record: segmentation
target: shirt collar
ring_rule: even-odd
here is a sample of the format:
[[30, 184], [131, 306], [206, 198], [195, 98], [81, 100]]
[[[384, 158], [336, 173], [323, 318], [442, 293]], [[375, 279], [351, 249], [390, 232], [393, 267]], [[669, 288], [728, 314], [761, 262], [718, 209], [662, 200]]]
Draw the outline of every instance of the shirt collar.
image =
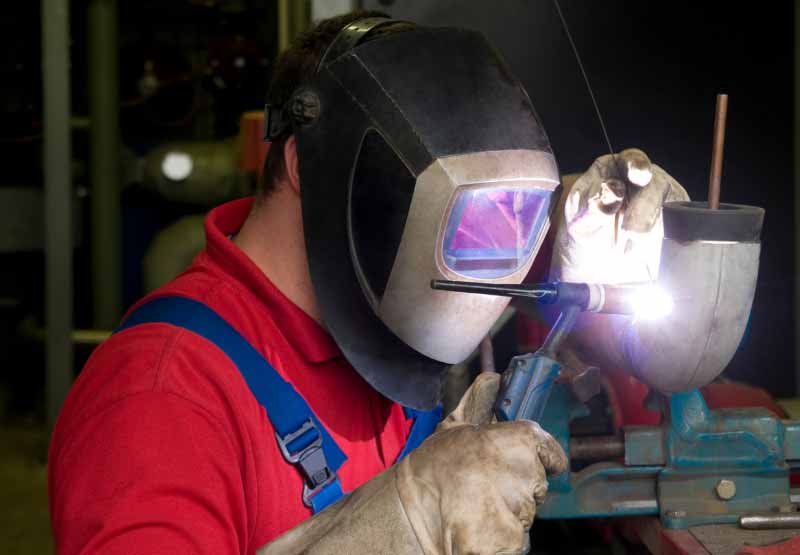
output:
[[251, 291], [265, 306], [289, 343], [308, 361], [314, 363], [324, 362], [340, 356], [341, 352], [332, 337], [323, 327], [283, 294], [256, 265], [229, 237], [237, 233], [252, 209], [254, 199], [251, 197], [226, 203], [212, 210], [205, 219], [206, 251], [208, 259], [222, 271], [243, 287]]

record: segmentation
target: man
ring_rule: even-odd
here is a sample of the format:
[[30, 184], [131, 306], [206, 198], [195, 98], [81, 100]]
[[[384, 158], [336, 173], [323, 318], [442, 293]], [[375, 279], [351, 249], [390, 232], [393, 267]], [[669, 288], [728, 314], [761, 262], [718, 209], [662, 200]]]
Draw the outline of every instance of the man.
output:
[[443, 277], [519, 283], [527, 272], [546, 232], [559, 178], [547, 138], [524, 90], [478, 33], [457, 29], [428, 29], [384, 19], [377, 13], [357, 13], [324, 21], [300, 38], [279, 60], [271, 83], [266, 126], [271, 145], [260, 194], [213, 209], [206, 221], [207, 247], [181, 276], [131, 309], [119, 330], [92, 355], [65, 404], [51, 444], [49, 473], [52, 523], [59, 553], [251, 553], [268, 542], [267, 553], [520, 553], [528, 550], [528, 531], [547, 490], [546, 473], [564, 470], [565, 454], [552, 438], [531, 422], [491, 423], [498, 375], [480, 375], [454, 412], [437, 425], [443, 368], [468, 356], [506, 305], [502, 299], [432, 292], [429, 279]]

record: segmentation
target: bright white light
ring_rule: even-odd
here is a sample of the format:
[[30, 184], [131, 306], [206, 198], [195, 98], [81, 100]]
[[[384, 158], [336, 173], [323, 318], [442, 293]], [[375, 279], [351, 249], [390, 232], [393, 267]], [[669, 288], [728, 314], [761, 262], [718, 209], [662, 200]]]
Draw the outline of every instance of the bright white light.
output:
[[600, 201], [602, 204], [607, 206], [622, 201], [623, 197], [616, 194], [606, 182], [601, 183], [601, 190]]
[[629, 164], [628, 169], [628, 180], [632, 183], [640, 187], [647, 186], [650, 182], [652, 178], [652, 172], [647, 169], [638, 169]]
[[637, 319], [646, 320], [652, 320], [664, 317], [670, 314], [675, 306], [672, 297], [665, 291], [661, 288], [653, 284], [643, 286], [639, 287], [631, 294], [629, 301], [632, 306], [634, 315]]
[[191, 175], [193, 168], [193, 162], [192, 158], [189, 154], [182, 152], [168, 152], [163, 159], [161, 167], [163, 173], [166, 178], [175, 181], [182, 181]]

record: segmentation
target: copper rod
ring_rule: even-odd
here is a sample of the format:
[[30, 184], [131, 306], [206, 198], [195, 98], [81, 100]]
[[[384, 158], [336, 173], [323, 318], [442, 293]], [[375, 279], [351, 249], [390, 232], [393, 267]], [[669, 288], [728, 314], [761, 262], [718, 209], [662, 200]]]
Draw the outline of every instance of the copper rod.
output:
[[717, 98], [714, 128], [711, 171], [709, 184], [708, 199], [709, 209], [719, 209], [720, 188], [722, 168], [728, 100], [728, 94], [718, 94]]

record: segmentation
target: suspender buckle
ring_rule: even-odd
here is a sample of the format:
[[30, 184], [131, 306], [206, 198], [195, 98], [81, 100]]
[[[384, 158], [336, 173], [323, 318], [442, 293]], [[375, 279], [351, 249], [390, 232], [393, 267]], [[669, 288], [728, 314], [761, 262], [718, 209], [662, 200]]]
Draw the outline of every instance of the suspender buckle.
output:
[[[328, 466], [322, 446], [322, 437], [313, 419], [309, 418], [295, 431], [289, 433], [282, 437], [276, 431], [276, 439], [282, 454], [286, 461], [298, 468], [304, 478], [304, 485], [302, 498], [304, 504], [308, 507], [312, 507], [312, 498], [328, 485], [337, 479], [335, 472]], [[297, 450], [293, 450], [293, 443], [298, 443]]]

